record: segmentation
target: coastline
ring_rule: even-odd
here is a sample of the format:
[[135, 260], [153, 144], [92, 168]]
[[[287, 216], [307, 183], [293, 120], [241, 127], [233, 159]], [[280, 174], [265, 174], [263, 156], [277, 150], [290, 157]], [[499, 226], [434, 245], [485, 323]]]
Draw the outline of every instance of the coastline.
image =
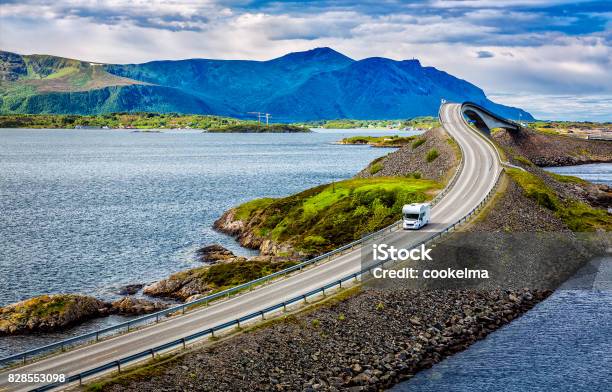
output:
[[[485, 301], [485, 306], [495, 306], [493, 298], [502, 299], [503, 318], [473, 311], [484, 307], [473, 302], [458, 306], [466, 317], [476, 323], [469, 326], [460, 318], [444, 322], [424, 322], [417, 314], [433, 310], [438, 300], [447, 301], [441, 291], [411, 292], [403, 299], [397, 290], [367, 289], [355, 295], [342, 295], [329, 306], [315, 307], [312, 312], [308, 311], [273, 322], [268, 327], [230, 337], [226, 341], [192, 353], [179, 354], [151, 377], [144, 378], [128, 375], [127, 384], [121, 377], [99, 384], [106, 391], [130, 390], [175, 385], [177, 390], [186, 385], [186, 373], [195, 374], [194, 378], [207, 390], [216, 390], [224, 385], [240, 385], [244, 388], [264, 389], [270, 374], [275, 380], [272, 384], [290, 388], [328, 389], [353, 387], [370, 388], [386, 388], [411, 377], [419, 370], [429, 367], [446, 356], [462, 350], [504, 324], [519, 316], [551, 294], [549, 290], [527, 289], [521, 293], [506, 291], [501, 297], [492, 290], [481, 289], [477, 295], [491, 296], [491, 302]], [[503, 231], [565, 230], [570, 233], [564, 222], [525, 193], [521, 186], [509, 179], [491, 206], [483, 211], [468, 227], [469, 231]], [[356, 328], [340, 333], [334, 332], [341, 328], [351, 328], [350, 323], [356, 321], [352, 315], [346, 324], [351, 306], [360, 309], [359, 320], [369, 326], [410, 319], [411, 327], [422, 332], [411, 332], [412, 340], [404, 347], [385, 348], [377, 355], [359, 358], [351, 349], [333, 351], [332, 357], [324, 347], [334, 344], [344, 347], [362, 343], [359, 338], [343, 341], [344, 336], [354, 336], [369, 328]], [[231, 374], [226, 370], [234, 360], [231, 351], [238, 344], [258, 346], [257, 355], [266, 355], [267, 362], [234, 369]], [[372, 319], [362, 314], [368, 308], [383, 314], [387, 308], [402, 309], [415, 313], [384, 317], [384, 321]], [[265, 345], [267, 341], [280, 342], [281, 334], [297, 337], [300, 349]], [[304, 376], [292, 376], [284, 367], [283, 363], [303, 364]], [[228, 231], [239, 234], [243, 228], [237, 220], [227, 219]], [[196, 369], [202, 366], [218, 370], [214, 373], [221, 376], [211, 378]], [[534, 261], [550, 253], [544, 248], [531, 255]], [[240, 374], [248, 374], [257, 375], [243, 385]], [[367, 333], [370, 338], [390, 332], [383, 327], [374, 334]], [[369, 345], [360, 347], [371, 355], [376, 345]], [[447, 295], [471, 296], [466, 292], [456, 292]], [[427, 300], [413, 302], [421, 295], [428, 295]], [[525, 215], [538, 217], [535, 221], [523, 219]], [[247, 349], [240, 357], [252, 358]], [[520, 310], [516, 311], [512, 304], [519, 304]], [[330, 362], [338, 365], [330, 368]], [[451, 328], [447, 333], [444, 326]]]
[[[539, 295], [530, 294], [533, 296], [537, 297], [540, 295], [538, 294]], [[519, 312], [519, 313], [516, 314], [523, 314]], [[537, 293], [535, 291], [532, 293]], [[531, 301], [530, 299], [529, 301]], [[515, 296], [516, 298], [516, 295]]]

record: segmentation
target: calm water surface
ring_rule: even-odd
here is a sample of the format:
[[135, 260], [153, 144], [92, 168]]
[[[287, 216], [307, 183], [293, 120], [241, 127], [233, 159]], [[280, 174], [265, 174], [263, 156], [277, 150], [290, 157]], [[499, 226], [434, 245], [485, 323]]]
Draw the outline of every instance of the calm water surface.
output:
[[[118, 298], [116, 291], [119, 286], [135, 282], [152, 282], [180, 270], [200, 265], [194, 258], [194, 251], [203, 245], [219, 243], [239, 254], [254, 253], [238, 246], [234, 240], [213, 230], [212, 223], [228, 208], [254, 198], [284, 196], [317, 185], [351, 177], [372, 160], [391, 151], [367, 146], [344, 146], [331, 144], [345, 136], [359, 134], [395, 134], [399, 132], [329, 130], [308, 134], [206, 134], [199, 132], [134, 133], [127, 131], [87, 130], [5, 130], [0, 131], [0, 306], [44, 293], [86, 293], [108, 300]], [[0, 338], [0, 355], [67, 336], [63, 333], [33, 338]], [[74, 329], [68, 335], [117, 322], [117, 318], [105, 318]]]
[[564, 175], [576, 176], [595, 183], [600, 183], [612, 186], [612, 163], [598, 163], [596, 164], [589, 164], [573, 166], [559, 167], [550, 167], [545, 169], [553, 172]]

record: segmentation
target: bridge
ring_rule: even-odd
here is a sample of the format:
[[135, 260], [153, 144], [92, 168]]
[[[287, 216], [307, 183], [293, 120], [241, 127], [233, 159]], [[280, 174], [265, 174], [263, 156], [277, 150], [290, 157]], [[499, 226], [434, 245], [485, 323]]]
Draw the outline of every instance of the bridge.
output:
[[[30, 363], [0, 372], [0, 391], [19, 391], [60, 389], [90, 377], [95, 377], [150, 358], [155, 355], [177, 349], [210, 336], [217, 332], [230, 329], [257, 318], [277, 314], [287, 306], [353, 280], [368, 272], [361, 264], [360, 240], [332, 252], [333, 257], [324, 262], [317, 259], [302, 264], [309, 264], [308, 268], [293, 268], [281, 274], [274, 274], [274, 279], [263, 285], [251, 285], [248, 290], [241, 289], [239, 295], [229, 296], [225, 300], [212, 302], [209, 306], [199, 306], [185, 314], [168, 318], [158, 315], [156, 322], [116, 336], [43, 357], [31, 359], [28, 352], [14, 356], [9, 360], [30, 359]], [[439, 237], [471, 217], [492, 195], [503, 168], [500, 157], [493, 143], [484, 135], [470, 126], [465, 117], [474, 118], [489, 129], [496, 126], [511, 127], [513, 123], [500, 117], [477, 105], [469, 103], [461, 104], [445, 103], [439, 109], [439, 118], [445, 130], [458, 144], [462, 153], [462, 160], [457, 171], [432, 208], [430, 224], [419, 231], [403, 231], [397, 223], [382, 230], [385, 234], [384, 242], [399, 248], [411, 248]], [[68, 383], [56, 384], [46, 384], [42, 382], [32, 382], [19, 384], [8, 382], [9, 374], [64, 374]], [[8, 358], [0, 361], [8, 362]]]
[[474, 103], [466, 102], [461, 105], [461, 112], [468, 118], [473, 121], [475, 126], [489, 136], [492, 128], [502, 128], [511, 131], [519, 131], [521, 128], [520, 124], [497, 115], [485, 108]]

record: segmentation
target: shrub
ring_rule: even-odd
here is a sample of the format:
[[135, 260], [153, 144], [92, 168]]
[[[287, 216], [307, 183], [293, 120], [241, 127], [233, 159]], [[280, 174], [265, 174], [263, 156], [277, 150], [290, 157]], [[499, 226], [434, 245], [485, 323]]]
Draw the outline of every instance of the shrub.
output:
[[426, 138], [420, 138], [416, 140], [412, 143], [412, 149], [415, 149], [421, 145], [426, 141]]
[[376, 307], [377, 312], [378, 311], [380, 311], [384, 310], [385, 306], [384, 303], [380, 302], [379, 302]]
[[426, 157], [427, 162], [431, 162], [436, 159], [439, 155], [438, 151], [436, 149], [432, 148], [427, 152]]
[[383, 169], [383, 167], [382, 163], [379, 162], [373, 163], [370, 168], [370, 174], [373, 175], [379, 172]]

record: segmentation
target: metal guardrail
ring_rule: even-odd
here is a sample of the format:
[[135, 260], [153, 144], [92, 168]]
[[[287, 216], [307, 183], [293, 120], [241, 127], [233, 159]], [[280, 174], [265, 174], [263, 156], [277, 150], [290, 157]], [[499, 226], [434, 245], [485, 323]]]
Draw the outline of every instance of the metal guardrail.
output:
[[[150, 356], [154, 359], [155, 354], [179, 346], [185, 347], [187, 342], [210, 335], [233, 326], [239, 327], [241, 323], [260, 317], [265, 319], [265, 314], [281, 309], [300, 301], [306, 301], [309, 297], [322, 293], [337, 286], [342, 287], [342, 283], [352, 279], [357, 279], [368, 273], [373, 269], [383, 265], [387, 261], [381, 261], [375, 264], [319, 288], [266, 308], [202, 331], [197, 332], [175, 340], [105, 364], [68, 377], [64, 382], [48, 384], [31, 390], [34, 391], [47, 391], [65, 384], [76, 382], [81, 382], [84, 378], [113, 369], [121, 370], [121, 366]], [[211, 297], [218, 298], [223, 296], [230, 292], [235, 292], [252, 286], [256, 282], [264, 282], [276, 276], [298, 269], [344, 251], [373, 238], [392, 231], [398, 225], [399, 221], [389, 226], [335, 250], [287, 269], [204, 298], [170, 309], [143, 317], [136, 320], [145, 320], [157, 317], [161, 314], [165, 314], [201, 303], [205, 300], [210, 301]], [[440, 232], [436, 233], [411, 247], [415, 248], [436, 240], [447, 234], [466, 221], [488, 202], [496, 190], [503, 171], [503, 169], [498, 173], [494, 184], [482, 201], [463, 217]], [[73, 339], [83, 339], [83, 336], [97, 336], [103, 329], [93, 333], [84, 335], [31, 351], [40, 352], [48, 347], [55, 347], [59, 344], [65, 344]], [[443, 192], [452, 187], [456, 181], [461, 170], [457, 171]], [[9, 358], [19, 359], [27, 353], [23, 353], [3, 359], [4, 362]], [[459, 169], [463, 168], [463, 150]], [[103, 330], [111, 330], [119, 328], [119, 326], [113, 326]], [[119, 325], [127, 325], [128, 329], [130, 322]]]
[[[175, 306], [121, 323], [40, 347], [5, 357], [0, 359], [0, 366], [6, 366], [18, 362], [27, 363], [27, 360], [42, 354], [58, 351], [64, 351], [68, 348], [76, 346], [80, 343], [98, 342], [100, 338], [113, 332], [128, 332], [136, 326], [141, 326], [147, 323], [157, 323], [164, 318], [176, 313], [187, 314], [187, 309], [195, 306], [206, 305], [212, 301], [223, 298], [227, 298], [233, 294], [252, 289], [255, 286], [261, 285], [274, 279], [308, 267], [324, 260], [328, 261], [347, 250], [352, 250], [364, 242], [392, 230], [401, 224], [401, 220], [384, 228], [334, 250], [290, 267], [248, 282], [193, 301]], [[452, 178], [445, 187], [431, 202], [432, 206], [439, 202], [455, 184], [464, 165], [463, 152], [460, 145], [461, 152], [460, 163]]]

